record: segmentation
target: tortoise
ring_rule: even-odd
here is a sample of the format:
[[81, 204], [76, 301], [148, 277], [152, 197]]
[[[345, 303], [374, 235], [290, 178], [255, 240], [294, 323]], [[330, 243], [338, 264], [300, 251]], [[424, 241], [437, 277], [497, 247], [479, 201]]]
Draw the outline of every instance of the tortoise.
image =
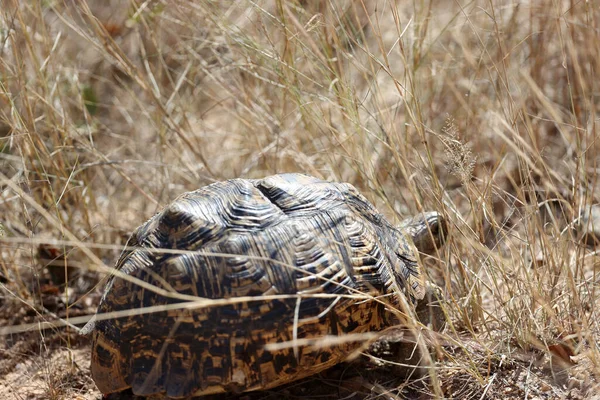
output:
[[[411, 318], [401, 312], [403, 304], [416, 305], [419, 316], [440, 297], [440, 288], [425, 281], [419, 267], [417, 251], [430, 252], [441, 245], [448, 225], [438, 212], [423, 213], [394, 228], [351, 184], [330, 182], [301, 174], [281, 174], [259, 179], [234, 179], [216, 183], [182, 195], [136, 230], [107, 284], [95, 316], [82, 330], [92, 336], [91, 372], [96, 385], [105, 394], [131, 389], [135, 395], [157, 395], [169, 398], [181, 398], [226, 392], [241, 392], [267, 389], [314, 374], [343, 361], [356, 349], [364, 348], [363, 334], [380, 331]], [[351, 338], [317, 346], [321, 339], [332, 337]]]

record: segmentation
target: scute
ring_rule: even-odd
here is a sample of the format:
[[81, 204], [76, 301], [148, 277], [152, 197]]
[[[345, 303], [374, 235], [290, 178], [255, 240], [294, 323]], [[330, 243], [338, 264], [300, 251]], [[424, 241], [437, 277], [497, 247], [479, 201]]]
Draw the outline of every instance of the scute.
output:
[[314, 178], [296, 174], [284, 174], [270, 177], [263, 180], [256, 185], [259, 190], [274, 204], [287, 214], [309, 214], [327, 210], [340, 205], [344, 200], [343, 194], [331, 183]]
[[[122, 273], [160, 288], [163, 292], [138, 286], [133, 281], [116, 276], [111, 277], [98, 309], [98, 314], [133, 309], [131, 316], [96, 321], [93, 332], [92, 375], [103, 394], [130, 388], [138, 395], [163, 394], [172, 398], [231, 391], [266, 389], [316, 373], [341, 361], [361, 343], [349, 342], [325, 348], [295, 346], [277, 350], [266, 350], [264, 345], [302, 339], [317, 339], [324, 336], [379, 331], [394, 323], [395, 319], [384, 311], [386, 302], [398, 305], [400, 295], [414, 302], [423, 297], [421, 277], [413, 247], [404, 234], [392, 227], [352, 185], [333, 183], [300, 174], [282, 174], [259, 180], [236, 179], [213, 184], [181, 196], [137, 230], [132, 240], [137, 248], [123, 254], [116, 266]], [[229, 304], [178, 308], [191, 296], [200, 299], [232, 299]], [[154, 312], [134, 312], [147, 307], [164, 308]], [[348, 295], [362, 295], [359, 302]]]

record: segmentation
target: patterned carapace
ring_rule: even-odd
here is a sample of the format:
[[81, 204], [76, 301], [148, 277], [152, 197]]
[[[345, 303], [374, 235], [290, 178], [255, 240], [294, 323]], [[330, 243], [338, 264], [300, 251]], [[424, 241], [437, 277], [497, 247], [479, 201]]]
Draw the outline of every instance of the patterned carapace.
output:
[[[413, 304], [424, 298], [426, 289], [417, 261], [416, 246], [429, 249], [439, 246], [445, 232], [445, 223], [437, 213], [424, 214], [395, 228], [350, 184], [329, 182], [301, 174], [281, 174], [258, 180], [236, 179], [212, 184], [196, 191], [184, 194], [136, 230], [116, 268], [121, 273], [111, 276], [99, 306], [97, 317], [84, 328], [93, 337], [92, 376], [103, 394], [131, 388], [138, 395], [162, 394], [174, 398], [231, 391], [238, 392], [269, 388], [313, 374], [340, 362], [364, 343], [359, 340], [338, 342], [327, 346], [314, 346], [314, 339], [379, 331], [400, 321], [386, 309], [400, 306], [400, 296]], [[264, 345], [289, 342], [297, 343], [285, 348], [270, 349]], [[206, 299], [221, 300], [219, 304], [206, 304]]]

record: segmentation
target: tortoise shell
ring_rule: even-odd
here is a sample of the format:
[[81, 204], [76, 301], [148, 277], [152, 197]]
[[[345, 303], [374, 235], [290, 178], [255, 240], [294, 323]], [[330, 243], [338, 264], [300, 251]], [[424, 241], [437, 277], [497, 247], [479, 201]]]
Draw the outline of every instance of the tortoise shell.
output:
[[[423, 232], [438, 234], [438, 214], [430, 214], [427, 223], [405, 224], [402, 229], [395, 228], [350, 184], [329, 182], [301, 174], [281, 174], [258, 180], [236, 179], [216, 183], [182, 195], [135, 231], [129, 244], [131, 250], [122, 255], [101, 299], [96, 317], [83, 330], [92, 333], [92, 377], [103, 394], [131, 388], [136, 395], [162, 394], [173, 399], [222, 392], [238, 392], [266, 389], [316, 373], [340, 362], [365, 342], [361, 339], [333, 341], [329, 346], [316, 345], [322, 338], [381, 331], [399, 321], [388, 309], [399, 306], [401, 296], [412, 304], [425, 297], [425, 287], [417, 260], [413, 239]], [[288, 342], [294, 345], [271, 346]]]

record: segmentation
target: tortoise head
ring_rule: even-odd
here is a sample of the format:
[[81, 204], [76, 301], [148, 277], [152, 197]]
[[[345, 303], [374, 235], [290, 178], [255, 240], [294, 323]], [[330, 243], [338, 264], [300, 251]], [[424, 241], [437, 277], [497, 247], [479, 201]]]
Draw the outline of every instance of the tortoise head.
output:
[[449, 230], [447, 221], [442, 214], [435, 212], [426, 212], [405, 220], [400, 224], [399, 229], [411, 238], [419, 252], [426, 254], [431, 254], [444, 245]]

